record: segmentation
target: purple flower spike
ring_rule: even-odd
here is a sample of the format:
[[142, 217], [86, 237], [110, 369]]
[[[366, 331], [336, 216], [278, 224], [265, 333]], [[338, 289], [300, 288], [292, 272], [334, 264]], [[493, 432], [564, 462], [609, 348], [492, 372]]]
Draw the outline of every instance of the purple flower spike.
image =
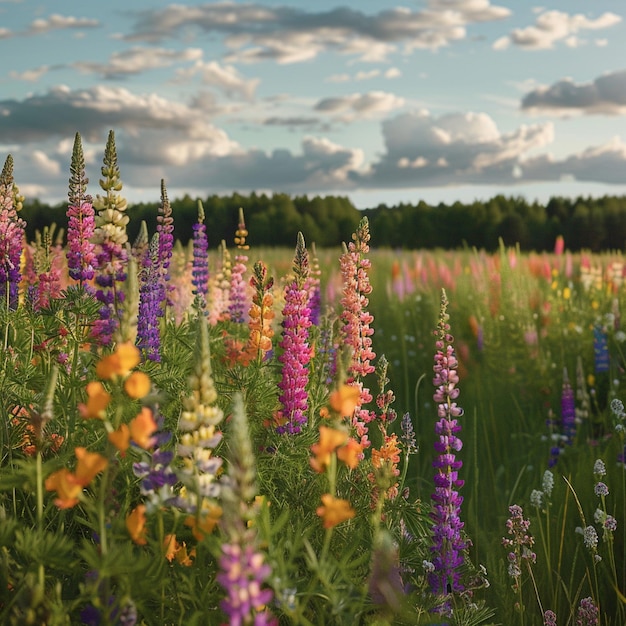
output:
[[435, 450], [438, 454], [432, 465], [436, 470], [434, 478], [435, 489], [432, 498], [434, 504], [431, 516], [433, 521], [432, 570], [428, 575], [431, 591], [438, 596], [446, 596], [450, 594], [463, 591], [464, 587], [460, 579], [460, 569], [464, 561], [462, 552], [468, 546], [461, 533], [464, 525], [460, 518], [462, 499], [457, 490], [463, 486], [464, 481], [458, 478], [458, 471], [462, 466], [462, 462], [456, 459], [455, 452], [461, 451], [462, 443], [456, 434], [462, 429], [455, 418], [462, 415], [463, 411], [453, 400], [459, 396], [459, 390], [455, 387], [459, 380], [457, 372], [458, 364], [453, 347], [453, 338], [449, 331], [447, 308], [448, 304], [446, 293], [442, 290], [440, 315], [438, 323], [433, 383], [436, 388], [434, 399], [438, 406], [438, 420], [435, 426], [435, 432], [438, 438], [435, 443]]

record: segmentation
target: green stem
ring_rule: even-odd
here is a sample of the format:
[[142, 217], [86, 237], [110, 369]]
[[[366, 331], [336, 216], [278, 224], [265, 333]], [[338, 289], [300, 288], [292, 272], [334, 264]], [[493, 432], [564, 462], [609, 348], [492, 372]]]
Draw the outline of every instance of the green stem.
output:
[[[40, 534], [43, 530], [43, 478], [42, 455], [41, 451], [38, 447], [36, 458], [36, 476], [37, 520], [37, 528]], [[39, 563], [38, 572], [39, 586], [43, 592], [45, 582], [45, 568], [43, 563]]]

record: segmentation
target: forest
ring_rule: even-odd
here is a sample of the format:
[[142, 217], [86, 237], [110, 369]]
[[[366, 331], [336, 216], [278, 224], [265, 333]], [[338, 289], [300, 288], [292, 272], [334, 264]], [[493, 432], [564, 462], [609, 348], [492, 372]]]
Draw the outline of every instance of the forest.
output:
[[[626, 245], [626, 196], [584, 197], [552, 197], [545, 205], [538, 202], [529, 202], [523, 197], [495, 196], [487, 201], [431, 205], [421, 200], [418, 204], [379, 205], [373, 208], [358, 210], [346, 196], [291, 196], [283, 193], [242, 195], [234, 192], [231, 196], [211, 195], [202, 199], [210, 245], [217, 246], [222, 239], [229, 245], [237, 228], [238, 208], [243, 208], [251, 246], [293, 246], [298, 232], [302, 232], [307, 240], [321, 247], [337, 246], [353, 231], [363, 216], [369, 217], [373, 247], [401, 249], [458, 249], [466, 247], [495, 251], [501, 241], [506, 245], [518, 245], [522, 251], [550, 251], [558, 234], [563, 236], [569, 250], [621, 250]], [[27, 224], [27, 236], [30, 242], [37, 232], [53, 223], [65, 230], [67, 204], [49, 206], [37, 200], [27, 201], [21, 213]], [[198, 199], [187, 195], [170, 201], [173, 212], [176, 239], [185, 245], [192, 236], [192, 227], [198, 216]], [[155, 230], [159, 200], [152, 203], [141, 203], [130, 206], [128, 231], [131, 242], [137, 236], [143, 220], [151, 234]]]

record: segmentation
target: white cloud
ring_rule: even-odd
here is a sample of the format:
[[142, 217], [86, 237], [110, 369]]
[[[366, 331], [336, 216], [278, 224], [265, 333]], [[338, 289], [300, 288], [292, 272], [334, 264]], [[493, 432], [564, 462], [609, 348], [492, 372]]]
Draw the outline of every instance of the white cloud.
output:
[[65, 16], [57, 14], [52, 14], [47, 19], [41, 18], [34, 20], [30, 25], [28, 29], [24, 34], [29, 35], [36, 35], [41, 34], [55, 30], [70, 29], [94, 28], [100, 26], [99, 20], [87, 18], [79, 18], [71, 16]]
[[50, 66], [44, 65], [37, 68], [32, 69], [21, 72], [11, 71], [9, 73], [10, 78], [14, 80], [20, 80], [28, 82], [35, 82], [50, 71]]
[[230, 65], [222, 65], [215, 61], [205, 62], [199, 59], [192, 67], [178, 71], [178, 78], [187, 79], [195, 75], [199, 74], [204, 84], [212, 87], [216, 87], [229, 96], [235, 96], [239, 95], [247, 100], [253, 100], [256, 89], [261, 80], [257, 79], [246, 79], [242, 77], [236, 68]]
[[320, 100], [315, 104], [314, 109], [319, 112], [329, 114], [340, 115], [341, 121], [351, 121], [358, 118], [366, 118], [386, 113], [393, 110], [404, 106], [406, 100], [391, 93], [380, 91], [372, 91], [364, 94], [357, 93], [345, 96], [326, 98]]
[[564, 43], [570, 47], [578, 47], [583, 41], [576, 36], [579, 32], [587, 30], [599, 30], [611, 27], [621, 22], [623, 18], [615, 13], [607, 12], [595, 19], [591, 19], [582, 14], [570, 14], [555, 10], [541, 12], [537, 18], [534, 25], [515, 29], [507, 36], [497, 39], [493, 44], [494, 50], [502, 50], [514, 45], [530, 50], [552, 49], [558, 41]]
[[401, 44], [408, 50], [415, 48], [436, 49], [465, 37], [467, 26], [473, 23], [503, 19], [511, 14], [508, 9], [493, 5], [487, 0], [429, 0], [427, 8], [420, 11], [400, 7], [383, 10], [374, 15], [344, 7], [315, 12], [287, 6], [269, 7], [251, 3], [216, 2], [193, 7], [173, 4], [163, 8], [139, 12], [132, 32], [126, 39], [156, 42], [173, 37], [188, 37], [194, 33], [220, 33], [231, 51], [226, 60], [230, 62], [257, 62], [271, 59], [279, 63], [292, 63], [310, 60], [325, 51], [331, 50], [355, 56], [364, 61], [382, 61]]
[[198, 48], [189, 48], [179, 51], [162, 48], [151, 48], [136, 46], [126, 50], [113, 53], [107, 63], [99, 63], [87, 61], [80, 61], [73, 64], [74, 67], [83, 72], [100, 74], [104, 79], [112, 79], [141, 73], [149, 70], [162, 68], [185, 62], [196, 61], [202, 58], [203, 51]]
[[61, 167], [59, 162], [51, 158], [41, 150], [34, 150], [32, 153], [32, 161], [35, 167], [42, 173], [53, 176], [58, 176], [61, 172]]
[[626, 115], [626, 70], [621, 70], [600, 76], [590, 83], [577, 84], [567, 77], [549, 86], [540, 86], [527, 93], [522, 100], [521, 108], [533, 112], [544, 112], [548, 111], [555, 114], [569, 115], [575, 113], [619, 115]]

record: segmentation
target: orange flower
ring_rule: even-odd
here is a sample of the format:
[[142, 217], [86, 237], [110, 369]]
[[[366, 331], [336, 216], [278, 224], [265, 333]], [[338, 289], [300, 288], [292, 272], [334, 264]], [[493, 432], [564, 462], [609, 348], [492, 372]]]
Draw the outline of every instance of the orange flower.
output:
[[56, 491], [58, 496], [53, 503], [60, 509], [64, 509], [71, 508], [76, 505], [79, 501], [78, 497], [82, 491], [82, 486], [77, 482], [75, 477], [66, 467], [55, 472], [48, 476], [45, 482], [45, 487], [47, 491]]
[[100, 454], [89, 452], [85, 447], [75, 447], [75, 454], [78, 461], [75, 472], [75, 479], [80, 486], [87, 486], [97, 474], [103, 471], [108, 465], [108, 460]]
[[360, 397], [361, 393], [359, 387], [354, 385], [347, 385], [343, 384], [341, 388], [331, 393], [329, 398], [331, 407], [338, 414], [343, 417], [352, 415], [357, 407], [360, 403]]
[[346, 432], [324, 426], [320, 426], [320, 439], [318, 443], [311, 446], [311, 451], [315, 454], [315, 458], [310, 459], [311, 467], [316, 471], [321, 473], [330, 465], [331, 455], [336, 449], [347, 441], [348, 437]]
[[213, 531], [222, 515], [222, 508], [217, 505], [205, 504], [204, 506], [205, 510], [200, 514], [199, 519], [195, 516], [188, 516], [185, 521], [185, 525], [191, 528], [192, 533], [197, 541], [202, 541], [206, 535], [210, 534]]
[[354, 469], [358, 466], [363, 450], [363, 446], [357, 442], [354, 438], [349, 438], [346, 445], [339, 448], [338, 447], [337, 454], [338, 459], [345, 463], [350, 469]]
[[146, 517], [145, 513], [146, 507], [144, 504], [139, 504], [126, 518], [126, 527], [130, 536], [134, 543], [141, 545], [147, 544], [146, 533], [147, 533], [146, 522]]
[[165, 551], [164, 557], [171, 563], [180, 549], [180, 545], [176, 539], [176, 535], [172, 534], [167, 534], [164, 538], [163, 546]]
[[153, 442], [152, 436], [158, 427], [155, 421], [151, 410], [147, 407], [143, 407], [140, 413], [130, 422], [129, 429], [132, 440], [139, 446], [145, 449], [147, 449], [152, 446]]
[[356, 515], [355, 511], [350, 505], [348, 500], [336, 498], [329, 494], [325, 494], [321, 497], [323, 505], [317, 508], [316, 512], [319, 517], [323, 518], [323, 526], [327, 529], [332, 528], [342, 522], [352, 518]]
[[99, 361], [96, 367], [96, 372], [99, 377], [106, 380], [115, 378], [117, 376], [125, 377], [135, 367], [140, 363], [140, 354], [139, 349], [131, 343], [127, 342], [119, 345], [114, 353], [104, 357]]
[[86, 390], [88, 398], [86, 404], [80, 403], [78, 407], [81, 416], [86, 419], [104, 419], [106, 409], [111, 399], [111, 395], [107, 392], [101, 382], [93, 381], [87, 384]]
[[127, 395], [133, 399], [139, 399], [144, 397], [150, 392], [151, 382], [149, 376], [144, 373], [145, 372], [136, 371], [130, 374], [124, 383], [124, 388]]
[[116, 430], [108, 433], [108, 439], [120, 452], [123, 457], [130, 444], [130, 430], [127, 424], [123, 424]]

